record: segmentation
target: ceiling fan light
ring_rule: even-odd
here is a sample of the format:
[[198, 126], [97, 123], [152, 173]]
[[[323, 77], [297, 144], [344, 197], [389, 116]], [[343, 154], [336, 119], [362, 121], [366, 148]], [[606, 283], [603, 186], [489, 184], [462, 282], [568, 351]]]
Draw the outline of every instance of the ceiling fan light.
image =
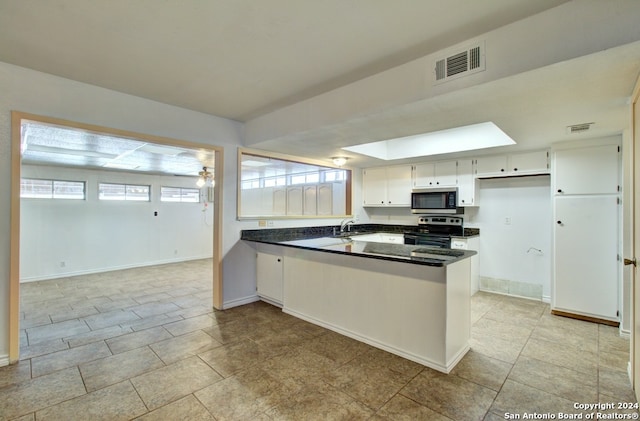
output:
[[341, 167], [347, 163], [348, 158], [344, 157], [333, 157], [332, 160], [333, 164], [339, 167]]

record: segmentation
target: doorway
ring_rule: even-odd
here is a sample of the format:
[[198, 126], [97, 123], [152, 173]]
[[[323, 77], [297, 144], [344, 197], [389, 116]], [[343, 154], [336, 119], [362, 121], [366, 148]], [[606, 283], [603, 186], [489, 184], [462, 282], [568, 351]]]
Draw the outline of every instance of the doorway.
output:
[[10, 281], [9, 294], [9, 362], [13, 363], [19, 361], [20, 279], [20, 219], [21, 209], [20, 186], [22, 175], [22, 122], [32, 122], [39, 124], [74, 130], [92, 135], [126, 139], [137, 141], [158, 149], [165, 148], [177, 148], [212, 152], [214, 162], [212, 176], [215, 181], [215, 186], [211, 188], [213, 221], [212, 225], [213, 233], [212, 291], [213, 307], [217, 309], [222, 309], [222, 231], [222, 208], [221, 201], [223, 184], [223, 151], [221, 147], [138, 133], [122, 130], [13, 111], [12, 118], [11, 185]]

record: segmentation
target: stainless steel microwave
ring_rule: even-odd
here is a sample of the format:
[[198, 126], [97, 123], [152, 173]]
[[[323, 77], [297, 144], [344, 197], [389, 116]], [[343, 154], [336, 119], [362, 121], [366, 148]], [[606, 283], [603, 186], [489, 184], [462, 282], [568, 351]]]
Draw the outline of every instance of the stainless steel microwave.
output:
[[429, 189], [417, 189], [412, 191], [411, 196], [411, 209], [412, 213], [420, 214], [431, 213], [446, 213], [451, 214], [462, 213], [462, 209], [459, 213], [457, 205], [457, 188], [431, 188]]

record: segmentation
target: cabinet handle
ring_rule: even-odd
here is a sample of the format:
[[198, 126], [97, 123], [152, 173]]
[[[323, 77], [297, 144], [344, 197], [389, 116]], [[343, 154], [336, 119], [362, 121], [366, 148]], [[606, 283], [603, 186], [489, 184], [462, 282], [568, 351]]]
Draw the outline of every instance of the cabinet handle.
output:
[[439, 185], [439, 182], [436, 182], [437, 185]]
[[563, 193], [562, 189], [558, 189], [557, 192], [559, 193]]
[[501, 172], [504, 172], [505, 171], [503, 167], [501, 170]]
[[517, 171], [519, 169], [515, 168], [514, 167], [514, 171]]
[[559, 220], [558, 222], [557, 220], [557, 224], [560, 225], [564, 225], [561, 223], [563, 222]]
[[281, 259], [279, 258], [278, 257], [277, 262], [281, 262]]

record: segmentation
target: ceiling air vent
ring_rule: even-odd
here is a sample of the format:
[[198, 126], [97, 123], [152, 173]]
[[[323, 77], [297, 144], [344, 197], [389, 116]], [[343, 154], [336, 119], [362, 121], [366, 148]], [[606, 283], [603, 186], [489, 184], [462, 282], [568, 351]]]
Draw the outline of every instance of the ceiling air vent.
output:
[[584, 123], [568, 126], [567, 127], [567, 132], [568, 134], [581, 133], [590, 130], [591, 126], [595, 123], [592, 122], [588, 123]]
[[480, 43], [468, 48], [446, 56], [435, 61], [435, 82], [439, 83], [477, 72], [485, 70], [484, 49], [484, 43]]

